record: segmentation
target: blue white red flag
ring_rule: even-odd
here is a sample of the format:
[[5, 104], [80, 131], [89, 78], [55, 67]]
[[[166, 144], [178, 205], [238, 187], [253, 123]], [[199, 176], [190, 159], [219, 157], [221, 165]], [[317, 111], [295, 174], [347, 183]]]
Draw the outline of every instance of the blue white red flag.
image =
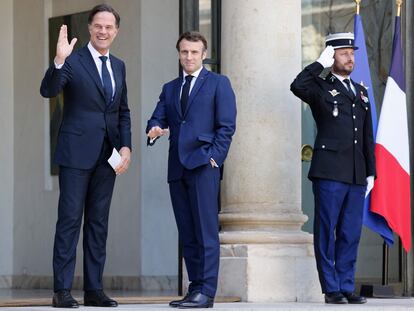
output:
[[[375, 139], [377, 130], [377, 117], [375, 100], [373, 90], [368, 58], [362, 21], [360, 14], [355, 14], [354, 23], [355, 44], [358, 48], [355, 52], [355, 68], [351, 75], [351, 78], [362, 85], [367, 89], [373, 126], [374, 139]], [[364, 204], [363, 222], [366, 227], [379, 234], [388, 245], [392, 245], [394, 241], [393, 238], [393, 233], [386, 221], [382, 216], [372, 212], [370, 209], [371, 195], [369, 194], [366, 198]]]
[[404, 249], [408, 252], [411, 246], [411, 221], [410, 198], [410, 174], [408, 130], [406, 96], [405, 89], [405, 78], [403, 62], [403, 54], [401, 42], [401, 20], [400, 16], [396, 16], [392, 55], [390, 72], [387, 82], [377, 130], [375, 151], [377, 176], [372, 192], [371, 207], [371, 211], [385, 218], [390, 228], [400, 236]]

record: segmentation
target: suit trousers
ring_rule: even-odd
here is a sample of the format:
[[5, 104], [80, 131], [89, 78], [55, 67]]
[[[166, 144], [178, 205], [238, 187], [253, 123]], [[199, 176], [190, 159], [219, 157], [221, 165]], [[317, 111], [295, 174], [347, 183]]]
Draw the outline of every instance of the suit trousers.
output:
[[323, 293], [340, 292], [345, 292], [349, 293], [355, 290], [354, 280], [356, 260], [362, 225], [363, 209], [366, 186], [339, 182], [331, 180], [319, 179], [313, 180], [313, 189], [315, 204], [314, 227], [314, 244], [317, 267], [320, 281]]
[[113, 150], [105, 138], [98, 161], [94, 167], [86, 170], [60, 166], [59, 179], [60, 193], [53, 256], [54, 286], [54, 291], [65, 289], [71, 290], [74, 275], [76, 259], [76, 251], [83, 215], [84, 217], [83, 233], [84, 269], [84, 290], [95, 290], [102, 289], [102, 278], [106, 256], [106, 242], [108, 230], [108, 223], [109, 211], [116, 175], [107, 161]]
[[169, 183], [170, 191], [173, 208], [178, 229], [180, 242], [183, 248], [183, 254], [190, 282], [189, 292], [198, 291], [210, 297], [215, 297], [217, 287], [220, 252], [219, 234], [218, 209], [218, 203], [220, 170], [217, 168], [213, 168], [208, 164], [192, 170], [184, 169], [183, 175], [181, 179]]

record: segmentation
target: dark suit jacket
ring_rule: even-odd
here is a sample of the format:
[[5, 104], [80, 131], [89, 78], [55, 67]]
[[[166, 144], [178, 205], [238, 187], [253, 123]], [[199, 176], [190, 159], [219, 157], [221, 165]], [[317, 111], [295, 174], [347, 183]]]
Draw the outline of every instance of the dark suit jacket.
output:
[[183, 116], [181, 109], [180, 92], [183, 77], [179, 77], [164, 85], [155, 110], [147, 125], [147, 133], [154, 126], [170, 129], [170, 143], [168, 167], [168, 181], [176, 180], [181, 177], [183, 167], [190, 170], [209, 163], [212, 157], [220, 167], [223, 163], [228, 152], [236, 126], [236, 107], [235, 96], [228, 77], [211, 72], [203, 68], [197, 79], [189, 97], [186, 111]]
[[100, 154], [104, 138], [106, 135], [111, 145], [119, 150], [123, 146], [131, 147], [130, 113], [127, 101], [127, 88], [125, 78], [125, 64], [119, 59], [110, 54], [111, 66], [113, 71], [116, 87], [113, 101], [109, 107], [106, 106], [102, 83], [96, 65], [86, 45], [81, 49], [74, 52], [66, 59], [62, 69], [56, 69], [54, 64], [48, 69], [42, 82], [40, 90], [41, 95], [45, 97], [53, 97], [63, 90], [64, 94], [64, 100], [63, 119], [60, 127], [54, 160], [59, 165], [81, 169], [91, 169], [96, 162]]
[[[325, 78], [319, 77], [324, 67], [316, 61], [306, 67], [296, 78], [291, 85], [291, 91], [310, 106], [317, 128], [317, 135], [314, 146], [314, 151], [309, 175], [309, 179], [316, 178], [329, 179], [347, 183], [366, 184], [366, 177], [375, 175], [375, 168], [374, 145], [371, 114], [367, 93], [364, 87], [353, 81], [357, 94], [353, 100], [344, 85], [334, 75], [330, 74]], [[332, 114], [336, 106], [338, 113], [336, 117]]]

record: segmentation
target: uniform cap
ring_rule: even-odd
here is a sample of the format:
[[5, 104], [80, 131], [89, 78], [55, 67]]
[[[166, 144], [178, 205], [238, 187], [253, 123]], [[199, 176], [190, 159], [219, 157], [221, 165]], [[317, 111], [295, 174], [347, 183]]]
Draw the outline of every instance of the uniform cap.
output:
[[340, 33], [328, 34], [325, 40], [325, 46], [331, 45], [334, 49], [347, 48], [352, 48], [355, 50], [359, 48], [354, 45], [354, 34], [350, 32], [346, 33]]

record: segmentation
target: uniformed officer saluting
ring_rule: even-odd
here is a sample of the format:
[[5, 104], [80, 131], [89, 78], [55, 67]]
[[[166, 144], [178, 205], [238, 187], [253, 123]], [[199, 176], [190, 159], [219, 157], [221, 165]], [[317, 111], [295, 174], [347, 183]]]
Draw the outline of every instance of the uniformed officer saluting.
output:
[[[355, 294], [354, 276], [357, 252], [361, 232], [364, 200], [365, 196], [373, 187], [375, 171], [374, 145], [370, 106], [366, 89], [349, 78], [354, 66], [354, 35], [350, 33], [329, 34], [326, 39], [326, 47], [317, 61], [306, 67], [296, 78], [291, 85], [291, 91], [310, 106], [317, 128], [317, 134], [311, 166], [308, 177], [312, 181], [315, 204], [314, 235], [314, 248], [320, 282], [326, 303], [365, 303], [366, 299]], [[331, 66], [331, 72], [325, 77], [321, 76], [323, 69]]]

